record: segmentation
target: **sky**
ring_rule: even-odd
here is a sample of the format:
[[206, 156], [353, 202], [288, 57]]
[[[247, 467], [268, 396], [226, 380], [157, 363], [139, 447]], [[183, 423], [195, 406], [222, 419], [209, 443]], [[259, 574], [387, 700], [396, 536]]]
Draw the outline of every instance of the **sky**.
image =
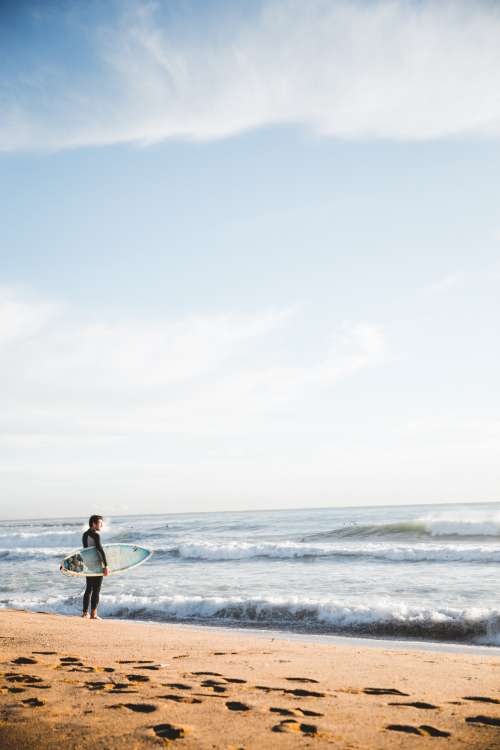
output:
[[500, 4], [490, 1], [369, 0], [131, 1], [22, 1], [0, 4], [0, 514], [1, 518], [393, 504], [500, 501], [499, 315], [500, 311]]

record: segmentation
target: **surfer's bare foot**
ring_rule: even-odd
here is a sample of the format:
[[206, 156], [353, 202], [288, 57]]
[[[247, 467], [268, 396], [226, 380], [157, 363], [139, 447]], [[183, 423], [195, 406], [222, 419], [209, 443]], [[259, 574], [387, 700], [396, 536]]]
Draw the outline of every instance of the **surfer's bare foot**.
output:
[[94, 612], [91, 612], [90, 619], [100, 620], [101, 618], [98, 616], [96, 611], [92, 611]]
[[82, 618], [89, 618], [89, 616], [88, 611], [87, 613], [86, 611], [82, 613]]

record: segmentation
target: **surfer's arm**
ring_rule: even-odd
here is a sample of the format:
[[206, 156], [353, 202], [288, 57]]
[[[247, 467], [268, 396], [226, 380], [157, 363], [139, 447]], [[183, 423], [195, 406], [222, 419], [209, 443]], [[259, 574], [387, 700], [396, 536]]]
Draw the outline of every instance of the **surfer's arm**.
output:
[[95, 544], [97, 550], [104, 568], [107, 569], [107, 562], [105, 553], [100, 540], [100, 536], [97, 531], [93, 531], [93, 534], [92, 534]]

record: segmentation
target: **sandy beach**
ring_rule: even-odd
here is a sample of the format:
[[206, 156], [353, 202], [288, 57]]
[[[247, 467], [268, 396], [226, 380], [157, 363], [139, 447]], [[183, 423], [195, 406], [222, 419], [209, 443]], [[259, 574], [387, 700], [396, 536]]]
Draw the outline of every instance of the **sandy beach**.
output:
[[0, 613], [1, 672], [0, 683], [0, 747], [4, 750], [40, 750], [88, 748], [107, 750], [163, 747], [167, 744], [187, 748], [265, 748], [270, 747], [403, 748], [443, 747], [494, 750], [500, 746], [500, 659], [495, 656], [328, 645], [227, 631], [169, 625], [105, 620], [93, 622], [76, 617], [2, 609]]

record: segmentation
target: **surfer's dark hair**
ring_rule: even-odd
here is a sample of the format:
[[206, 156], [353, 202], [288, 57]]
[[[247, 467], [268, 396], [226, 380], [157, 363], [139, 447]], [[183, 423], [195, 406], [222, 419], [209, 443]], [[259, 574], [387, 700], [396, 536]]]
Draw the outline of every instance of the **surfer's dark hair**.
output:
[[103, 520], [103, 517], [100, 515], [91, 515], [89, 519], [89, 527], [90, 527], [95, 523], [100, 520]]

